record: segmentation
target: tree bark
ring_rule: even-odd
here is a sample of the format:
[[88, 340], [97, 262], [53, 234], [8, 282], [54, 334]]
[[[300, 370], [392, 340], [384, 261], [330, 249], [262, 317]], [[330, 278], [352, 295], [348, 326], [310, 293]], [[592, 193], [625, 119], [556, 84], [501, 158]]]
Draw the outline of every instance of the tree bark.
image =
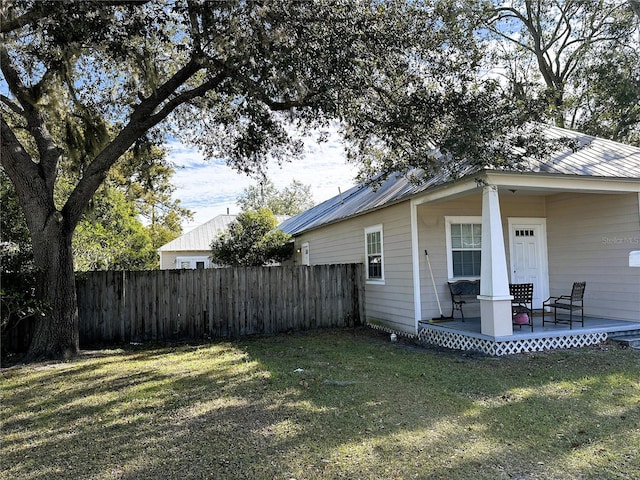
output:
[[43, 302], [45, 309], [42, 315], [37, 317], [33, 337], [26, 357], [27, 361], [49, 358], [69, 358], [79, 352], [79, 324], [72, 252], [72, 241], [73, 230], [66, 228], [64, 220], [59, 212], [55, 212], [50, 218], [42, 231], [32, 234], [34, 257], [37, 279], [37, 298]]
[[26, 357], [27, 361], [49, 358], [67, 358], [79, 352], [79, 340], [77, 304], [72, 252], [72, 238], [75, 225], [69, 222], [67, 217], [57, 210], [41, 164], [33, 162], [5, 121], [0, 119], [2, 134], [2, 154], [0, 158], [3, 167], [13, 183], [20, 201], [31, 236], [36, 272], [36, 298], [44, 307], [43, 315], [36, 316], [33, 337]]

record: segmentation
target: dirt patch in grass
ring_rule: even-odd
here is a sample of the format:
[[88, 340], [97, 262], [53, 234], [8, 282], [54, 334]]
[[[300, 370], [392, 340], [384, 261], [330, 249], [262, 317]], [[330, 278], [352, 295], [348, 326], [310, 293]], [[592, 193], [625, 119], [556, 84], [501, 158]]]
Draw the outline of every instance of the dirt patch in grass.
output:
[[455, 479], [640, 478], [640, 464], [636, 452], [640, 437], [640, 356], [637, 351], [610, 346], [521, 355], [499, 359], [421, 347], [404, 340], [391, 344], [388, 335], [366, 329], [327, 331], [197, 345], [162, 347], [143, 346], [86, 353], [68, 362], [15, 366], [1, 372], [2, 479], [192, 479], [439, 478]]

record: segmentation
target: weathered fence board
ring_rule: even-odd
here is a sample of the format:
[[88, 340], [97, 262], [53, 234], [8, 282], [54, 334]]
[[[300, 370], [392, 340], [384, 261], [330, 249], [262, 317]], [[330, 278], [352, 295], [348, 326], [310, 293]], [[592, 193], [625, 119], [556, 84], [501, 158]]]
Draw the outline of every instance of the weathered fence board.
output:
[[356, 326], [364, 321], [364, 287], [362, 265], [346, 264], [306, 267], [238, 268], [133, 272], [91, 272], [80, 275], [77, 282], [81, 345], [233, 337], [326, 327]]

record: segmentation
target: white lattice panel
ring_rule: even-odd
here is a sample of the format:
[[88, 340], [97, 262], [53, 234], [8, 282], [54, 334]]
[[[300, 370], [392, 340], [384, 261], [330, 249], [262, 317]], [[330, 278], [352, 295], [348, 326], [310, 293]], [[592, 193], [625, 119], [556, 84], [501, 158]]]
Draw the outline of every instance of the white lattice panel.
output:
[[382, 331], [388, 333], [395, 333], [396, 335], [404, 337], [410, 339], [415, 339], [417, 335], [406, 332], [393, 329], [385, 326], [374, 324], [368, 324], [369, 327], [375, 330]]
[[607, 333], [603, 332], [596, 333], [572, 334], [563, 336], [540, 338], [529, 338], [498, 342], [469, 336], [459, 333], [425, 328], [418, 333], [418, 341], [458, 350], [475, 351], [491, 355], [499, 356], [525, 352], [533, 352], [554, 349], [562, 349], [586, 346], [604, 342], [607, 338]]
[[528, 352], [534, 352], [555, 349], [563, 349], [587, 346], [604, 342], [607, 338], [607, 332], [593, 332], [581, 334], [572, 333], [560, 336], [537, 338], [523, 338], [500, 342], [466, 335], [461, 333], [428, 328], [421, 329], [417, 336], [410, 333], [397, 330], [381, 325], [368, 324], [370, 328], [388, 333], [394, 333], [409, 339], [415, 339], [419, 342], [457, 350], [481, 352], [493, 356], [500, 356]]

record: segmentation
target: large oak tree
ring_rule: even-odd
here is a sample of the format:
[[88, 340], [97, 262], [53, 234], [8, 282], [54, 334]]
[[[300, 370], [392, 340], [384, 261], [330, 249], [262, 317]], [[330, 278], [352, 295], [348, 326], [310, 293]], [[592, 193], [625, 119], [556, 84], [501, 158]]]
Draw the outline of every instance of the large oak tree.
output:
[[[241, 170], [259, 169], [268, 157], [286, 158], [299, 146], [290, 140], [279, 112], [286, 112], [298, 123], [315, 123], [337, 115], [343, 98], [348, 99], [372, 70], [374, 61], [388, 48], [390, 53], [404, 48], [404, 38], [384, 31], [398, 22], [397, 11], [359, 2], [322, 2], [186, 1], [101, 1], [91, 2], [19, 1], [2, 4], [0, 58], [3, 76], [2, 167], [13, 183], [23, 209], [32, 241], [39, 297], [50, 306], [47, 314], [38, 320], [29, 352], [30, 358], [72, 355], [79, 349], [78, 326], [71, 245], [73, 233], [86, 208], [112, 166], [131, 147], [161, 125], [198, 141], [210, 155], [224, 155]], [[66, 198], [56, 203], [54, 196], [60, 161], [75, 162], [76, 181]]]
[[[299, 128], [324, 127], [337, 118], [349, 145], [349, 156], [361, 163], [363, 175], [409, 172], [417, 166], [430, 173], [461, 155], [480, 163], [515, 161], [508, 147], [510, 139], [522, 140], [513, 130], [523, 119], [503, 103], [498, 84], [476, 84], [480, 54], [472, 36], [474, 25], [454, 1], [266, 0], [161, 0], [66, 1], [18, 0], [1, 4], [0, 29], [2, 167], [15, 187], [31, 235], [37, 279], [37, 297], [49, 306], [46, 315], [39, 317], [28, 355], [32, 358], [72, 355], [79, 349], [78, 322], [72, 255], [72, 236], [88, 205], [118, 159], [134, 146], [172, 134], [200, 146], [209, 157], [224, 157], [240, 171], [260, 172], [269, 159], [285, 160], [296, 156], [302, 146], [290, 137], [288, 124]], [[73, 184], [62, 200], [55, 197], [61, 160], [74, 168]]]

